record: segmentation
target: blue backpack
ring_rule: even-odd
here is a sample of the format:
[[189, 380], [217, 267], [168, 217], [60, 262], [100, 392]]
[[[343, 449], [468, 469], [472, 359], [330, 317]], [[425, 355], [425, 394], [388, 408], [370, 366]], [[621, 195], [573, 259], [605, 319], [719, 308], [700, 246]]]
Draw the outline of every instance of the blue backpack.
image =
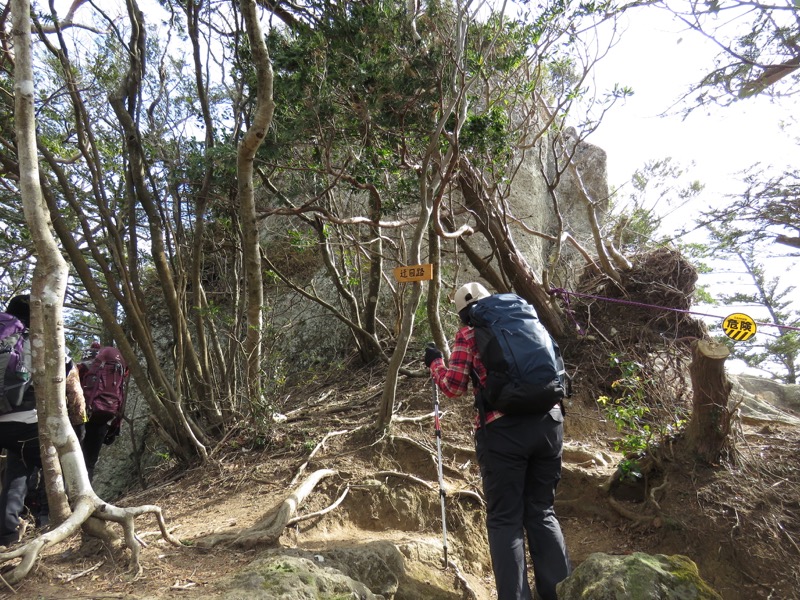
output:
[[28, 337], [28, 331], [24, 324], [13, 315], [6, 313], [0, 313], [0, 375], [0, 414], [35, 409], [35, 397], [32, 392], [27, 393], [32, 384], [31, 373], [30, 343]]
[[478, 389], [477, 400], [479, 410], [496, 410], [509, 414], [542, 414], [547, 412], [567, 396], [567, 383], [566, 374], [558, 345], [539, 320], [534, 308], [522, 298], [512, 293], [491, 295], [470, 305], [469, 322], [474, 328], [479, 357], [487, 370], [486, 386]]

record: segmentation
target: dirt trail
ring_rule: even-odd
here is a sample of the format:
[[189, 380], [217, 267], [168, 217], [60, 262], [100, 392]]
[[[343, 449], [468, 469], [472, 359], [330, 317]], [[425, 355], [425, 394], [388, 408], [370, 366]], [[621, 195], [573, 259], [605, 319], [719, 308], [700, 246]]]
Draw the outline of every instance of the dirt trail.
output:
[[[232, 547], [200, 548], [197, 541], [211, 533], [248, 527], [286, 496], [288, 485], [301, 469], [334, 468], [339, 474], [316, 489], [300, 512], [316, 511], [332, 503], [348, 485], [351, 491], [340, 507], [323, 517], [288, 528], [280, 540], [281, 546], [310, 548], [388, 538], [438, 540], [440, 533], [438, 487], [429, 388], [423, 381], [404, 381], [393, 436], [376, 440], [370, 432], [379, 387], [363, 373], [349, 374], [346, 380], [295, 390], [284, 411], [292, 417], [276, 425], [265, 447], [253, 448], [245, 435], [230, 439], [209, 464], [180, 473], [152, 473], [150, 489], [127, 494], [119, 505], [158, 504], [164, 509], [170, 530], [187, 545], [177, 549], [160, 540], [155, 522], [138, 522], [140, 537], [149, 544], [142, 554], [144, 575], [134, 582], [128, 577], [125, 556], [85, 547], [76, 538], [48, 551], [32, 575], [14, 590], [0, 591], [0, 598], [152, 598], [194, 596], [251, 562], [259, 552]], [[619, 554], [636, 551], [687, 555], [699, 565], [701, 575], [728, 600], [798, 598], [800, 553], [800, 431], [788, 426], [750, 424], [737, 433], [738, 466], [708, 468], [680, 459], [679, 440], [674, 447], [674, 460], [665, 462], [659, 481], [648, 482], [661, 512], [644, 521], [635, 521], [614, 508], [599, 487], [614, 471], [617, 458], [610, 449], [611, 432], [589, 399], [576, 399], [568, 417], [564, 473], [556, 505], [573, 562], [578, 565], [592, 552]], [[484, 585], [479, 595], [490, 598], [491, 585], [478, 495], [481, 483], [471, 450], [470, 407], [444, 402], [442, 415], [444, 471], [449, 492], [448, 521], [452, 557]], [[616, 507], [641, 515], [641, 504], [619, 497]], [[329, 438], [306, 465], [310, 451], [332, 431], [349, 431]], [[324, 388], [334, 390], [320, 403]]]

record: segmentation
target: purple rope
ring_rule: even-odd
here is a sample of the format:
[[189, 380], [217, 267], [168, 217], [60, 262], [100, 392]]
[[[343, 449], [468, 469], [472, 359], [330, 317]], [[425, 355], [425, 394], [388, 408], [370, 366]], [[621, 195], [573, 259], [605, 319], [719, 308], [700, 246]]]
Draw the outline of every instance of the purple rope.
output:
[[[716, 318], [721, 319], [726, 318], [721, 316], [682, 309], [653, 305], [632, 301], [611, 298], [568, 291], [562, 288], [554, 288], [547, 292], [551, 295], [558, 295], [563, 298], [568, 308], [568, 311], [573, 320], [575, 320], [569, 307], [569, 297], [572, 296], [599, 300], [646, 308], [650, 308], [675, 312]], [[755, 322], [759, 326], [776, 327], [783, 330], [800, 331], [800, 327], [796, 327], [771, 323]]]
[[575, 317], [574, 312], [571, 308], [570, 303], [570, 293], [567, 291], [562, 289], [560, 290], [552, 290], [548, 293], [552, 294], [556, 293], [561, 292], [560, 294], [564, 302], [566, 307], [565, 311], [570, 318], [574, 324], [580, 336], [586, 335], [586, 330], [582, 327]]

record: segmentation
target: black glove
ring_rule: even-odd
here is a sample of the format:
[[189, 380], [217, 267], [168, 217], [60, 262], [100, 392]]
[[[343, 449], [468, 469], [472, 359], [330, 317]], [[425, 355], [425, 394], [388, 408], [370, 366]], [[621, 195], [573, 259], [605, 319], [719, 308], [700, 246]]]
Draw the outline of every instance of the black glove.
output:
[[425, 351], [424, 360], [426, 367], [430, 367], [433, 361], [438, 358], [442, 358], [442, 354], [432, 341], [427, 346]]
[[121, 430], [121, 425], [122, 421], [121, 417], [115, 417], [109, 425], [108, 429], [103, 441], [103, 444], [108, 445], [112, 444], [120, 434]]

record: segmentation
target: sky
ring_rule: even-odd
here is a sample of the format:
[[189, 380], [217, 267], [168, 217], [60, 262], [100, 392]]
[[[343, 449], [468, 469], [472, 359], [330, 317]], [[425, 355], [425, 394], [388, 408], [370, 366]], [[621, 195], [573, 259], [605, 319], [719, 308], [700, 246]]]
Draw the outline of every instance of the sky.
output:
[[[782, 167], [799, 162], [800, 150], [790, 135], [780, 130], [780, 125], [791, 113], [793, 103], [787, 99], [779, 106], [762, 97], [740, 102], [726, 108], [714, 106], [707, 110], [697, 110], [684, 120], [679, 113], [681, 96], [706, 72], [718, 50], [717, 46], [674, 20], [664, 11], [646, 9], [628, 13], [622, 17], [628, 27], [620, 41], [598, 65], [596, 79], [598, 86], [605, 88], [617, 83], [633, 87], [634, 95], [609, 113], [589, 141], [604, 148], [608, 154], [609, 181], [613, 185], [620, 186], [648, 159], [671, 157], [687, 164], [693, 161], [697, 166], [692, 170], [708, 189], [702, 200], [709, 203], [716, 197], [740, 189], [735, 173], [758, 163], [767, 163]], [[661, 113], [673, 113], [663, 118]]]
[[[598, 86], [608, 88], [617, 83], [633, 87], [634, 95], [609, 113], [588, 141], [605, 149], [608, 156], [609, 185], [624, 189], [633, 172], [648, 160], [670, 157], [687, 167], [689, 176], [703, 183], [706, 187], [692, 203], [666, 220], [679, 226], [688, 223], [703, 209], [713, 205], [725, 205], [727, 195], [745, 189], [738, 172], [757, 164], [796, 168], [800, 159], [800, 150], [796, 138], [800, 138], [800, 122], [794, 122], [794, 130], [782, 131], [780, 125], [790, 117], [795, 103], [788, 99], [777, 105], [762, 97], [743, 101], [726, 108], [714, 106], [707, 110], [697, 110], [684, 119], [680, 112], [680, 98], [709, 68], [718, 52], [717, 46], [681, 25], [664, 12], [646, 10], [632, 13], [623, 18], [627, 28], [620, 41], [597, 67], [596, 80]], [[717, 265], [717, 274], [701, 275], [699, 283], [711, 286], [709, 291], [733, 292], [748, 285], [748, 278], [730, 271], [732, 265]], [[748, 314], [757, 321], [768, 321], [765, 312], [746, 306], [703, 306], [694, 310], [723, 316], [736, 312]], [[799, 266], [796, 259], [780, 259], [770, 255], [764, 258], [773, 275], [780, 276]], [[793, 297], [796, 309], [800, 310], [800, 292], [796, 291]], [[730, 365], [736, 371], [747, 371], [739, 364]], [[778, 251], [785, 254], [786, 248], [780, 247]]]

